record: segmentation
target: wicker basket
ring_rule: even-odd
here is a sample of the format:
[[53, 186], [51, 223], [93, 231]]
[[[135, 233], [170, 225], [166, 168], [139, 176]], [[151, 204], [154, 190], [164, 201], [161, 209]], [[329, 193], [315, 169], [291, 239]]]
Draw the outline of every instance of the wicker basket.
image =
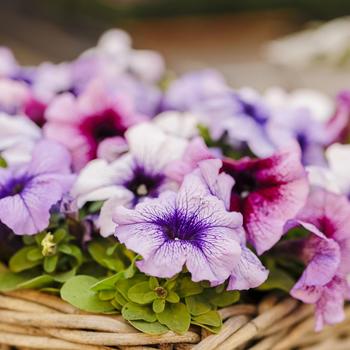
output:
[[296, 300], [289, 299], [279, 300], [273, 295], [267, 298], [257, 306], [253, 305], [236, 305], [220, 310], [220, 314], [224, 321], [223, 330], [217, 335], [211, 335], [194, 327], [187, 333], [180, 335], [170, 332], [160, 336], [152, 336], [140, 333], [130, 326], [120, 316], [106, 316], [83, 313], [56, 297], [34, 291], [18, 291], [0, 295], [0, 349], [39, 349], [106, 350], [111, 349], [134, 350], [170, 349], [177, 350], [209, 350], [213, 349], [222, 350], [238, 349], [263, 350], [284, 350], [288, 349], [319, 350], [350, 350], [350, 305], [346, 310], [346, 321], [334, 327], [327, 327], [322, 333], [314, 333], [313, 329], [314, 325], [313, 310], [311, 306], [299, 304]]

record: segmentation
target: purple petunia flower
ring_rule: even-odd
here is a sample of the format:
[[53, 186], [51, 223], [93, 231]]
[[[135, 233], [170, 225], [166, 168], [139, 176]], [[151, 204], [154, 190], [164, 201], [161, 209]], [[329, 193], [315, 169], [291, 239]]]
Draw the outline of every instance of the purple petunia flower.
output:
[[344, 300], [350, 298], [350, 289], [346, 278], [350, 272], [350, 236], [348, 224], [350, 220], [350, 205], [346, 197], [329, 192], [317, 187], [310, 195], [306, 204], [294, 221], [294, 225], [301, 225], [311, 234], [300, 243], [300, 256], [306, 262], [307, 266], [302, 275], [291, 291], [292, 296], [305, 302], [316, 305], [316, 329], [321, 330], [324, 324], [333, 324], [344, 320], [344, 312], [343, 308]]
[[[262, 264], [258, 258], [246, 245], [246, 235], [242, 229], [240, 237], [241, 255], [239, 261], [234, 267], [229, 279], [228, 290], [245, 290], [257, 287], [263, 283], [268, 278], [268, 271]], [[221, 160], [217, 159], [202, 160], [198, 164], [198, 169], [193, 172], [200, 177], [210, 193], [223, 201], [226, 209], [229, 210], [230, 206], [230, 201], [232, 189], [234, 185], [234, 179], [227, 174], [221, 171], [223, 165]]]
[[267, 277], [267, 272], [258, 259], [245, 246], [245, 241], [241, 214], [227, 211], [223, 200], [212, 194], [228, 190], [232, 187], [233, 179], [225, 174], [219, 174], [220, 161], [213, 160], [186, 176], [178, 193], [170, 192], [164, 192], [156, 199], [151, 199], [139, 204], [132, 210], [121, 207], [117, 208], [113, 219], [117, 224], [116, 235], [120, 241], [143, 257], [142, 261], [138, 262], [138, 267], [145, 273], [160, 277], [171, 277], [180, 272], [185, 264], [191, 274], [194, 281], [207, 280], [214, 285], [223, 283], [226, 279], [230, 278], [228, 289], [248, 289], [260, 285]]
[[165, 169], [169, 162], [181, 158], [188, 142], [184, 139], [165, 134], [161, 129], [150, 123], [142, 123], [130, 128], [125, 134], [129, 151], [110, 163], [101, 158], [91, 161], [82, 169], [72, 190], [72, 195], [76, 198], [78, 206], [82, 207], [86, 202], [95, 201], [106, 201], [103, 206], [97, 223], [103, 236], [108, 236], [114, 233], [115, 226], [112, 220], [112, 212], [116, 206], [121, 205], [131, 207], [148, 197], [155, 198], [163, 191], [174, 187], [175, 183], [166, 176]]
[[234, 265], [239, 261], [241, 250], [239, 242], [242, 228], [242, 218], [240, 214], [227, 212], [223, 202], [214, 196], [210, 195], [198, 177], [190, 174], [186, 178], [179, 192], [175, 193], [170, 191], [164, 192], [156, 199], [150, 199], [137, 205], [134, 210], [123, 207], [117, 207], [113, 220], [117, 223], [116, 235], [121, 242], [126, 244], [128, 248], [143, 256], [143, 260], [137, 263], [140, 270], [148, 274], [160, 277], [171, 277], [180, 272], [185, 264], [191, 274], [194, 281], [206, 280], [213, 282], [224, 281], [229, 277]]
[[29, 235], [34, 234], [46, 228], [49, 224], [50, 212], [51, 207], [58, 202], [69, 189], [74, 179], [70, 171], [70, 157], [68, 152], [63, 146], [51, 141], [41, 141], [34, 148], [31, 161], [24, 165], [0, 169], [0, 221], [14, 231], [17, 235]]

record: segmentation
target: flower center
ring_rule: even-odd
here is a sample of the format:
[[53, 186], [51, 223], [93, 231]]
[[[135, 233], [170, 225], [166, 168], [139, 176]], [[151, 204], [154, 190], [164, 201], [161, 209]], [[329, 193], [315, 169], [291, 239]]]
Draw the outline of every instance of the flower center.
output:
[[158, 195], [158, 190], [160, 186], [164, 180], [164, 174], [148, 174], [142, 166], [137, 165], [133, 171], [133, 177], [129, 180], [124, 183], [124, 186], [130, 190], [135, 196], [136, 202], [141, 198], [146, 196], [155, 197]]
[[90, 145], [90, 155], [91, 159], [96, 158], [97, 149], [100, 142], [107, 138], [119, 136], [123, 136], [127, 128], [122, 124], [121, 116], [114, 110], [109, 108], [101, 112], [87, 117], [82, 121], [79, 127], [81, 132], [87, 139]]
[[0, 198], [6, 198], [4, 197], [14, 196], [18, 194], [21, 194], [25, 188], [27, 183], [30, 179], [29, 179], [25, 177], [21, 177], [19, 178], [14, 178], [7, 182], [0, 191]]
[[178, 241], [182, 240], [187, 241], [200, 242], [198, 236], [208, 227], [205, 220], [198, 218], [197, 212], [191, 213], [185, 213], [179, 210], [175, 210], [174, 212], [169, 212], [166, 216], [162, 218], [158, 218], [155, 223], [159, 226], [164, 234], [169, 240]]
[[168, 294], [166, 289], [162, 287], [156, 287], [154, 290], [158, 298], [162, 298], [163, 299], [167, 297], [167, 293]]
[[241, 105], [243, 113], [253, 118], [258, 124], [263, 125], [267, 122], [268, 118], [268, 117], [265, 112], [265, 111], [258, 107], [253, 104], [240, 100]]
[[238, 172], [234, 174], [231, 174], [235, 180], [235, 184], [233, 188], [233, 192], [237, 194], [241, 197], [244, 198], [251, 192], [252, 192], [258, 188], [257, 183], [253, 175], [253, 174], [248, 171], [241, 171], [243, 172]]
[[296, 138], [299, 144], [302, 151], [306, 151], [305, 150], [307, 147], [308, 143], [307, 136], [305, 134], [301, 133], [299, 133]]

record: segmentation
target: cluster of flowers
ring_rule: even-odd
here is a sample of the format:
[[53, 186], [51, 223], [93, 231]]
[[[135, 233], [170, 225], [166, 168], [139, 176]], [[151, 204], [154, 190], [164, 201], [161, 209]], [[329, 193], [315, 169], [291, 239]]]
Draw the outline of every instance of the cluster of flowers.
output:
[[[293, 297], [316, 306], [316, 329], [341, 321], [344, 317], [343, 304], [350, 296], [350, 288], [347, 278], [350, 273], [350, 167], [350, 145], [346, 144], [349, 136], [350, 94], [342, 92], [335, 101], [317, 92], [302, 90], [290, 93], [274, 88], [262, 95], [251, 89], [232, 90], [219, 73], [211, 70], [189, 73], [176, 79], [168, 79], [161, 56], [154, 52], [131, 49], [130, 37], [116, 29], [105, 34], [96, 47], [84, 53], [73, 62], [58, 64], [44, 63], [36, 67], [21, 67], [10, 52], [3, 47], [0, 52], [0, 146], [2, 167], [0, 171], [0, 245], [5, 245], [9, 236], [28, 236], [42, 234], [58, 214], [66, 220], [79, 211], [79, 221], [84, 230], [83, 243], [92, 239], [97, 235], [113, 238], [141, 257], [136, 262], [137, 269], [146, 275], [168, 280], [182, 272], [189, 273], [193, 282], [207, 281], [212, 286], [224, 285], [229, 290], [240, 291], [260, 287], [273, 274], [272, 265], [285, 269], [295, 280], [290, 292]], [[41, 240], [48, 256], [54, 236], [47, 236]], [[92, 205], [96, 208], [92, 211], [84, 210]], [[69, 255], [66, 247], [61, 250]]]

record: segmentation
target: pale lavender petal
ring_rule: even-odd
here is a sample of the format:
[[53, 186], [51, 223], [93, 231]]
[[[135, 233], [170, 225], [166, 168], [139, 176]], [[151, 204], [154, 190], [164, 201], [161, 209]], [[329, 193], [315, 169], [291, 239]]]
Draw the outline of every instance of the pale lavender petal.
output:
[[251, 288], [255, 288], [259, 286], [264, 283], [268, 276], [269, 272], [262, 264], [258, 257], [254, 254], [251, 250], [244, 246], [242, 246], [242, 251], [239, 262], [234, 268], [231, 274], [228, 286], [228, 290], [247, 290]]
[[61, 186], [57, 183], [49, 183], [33, 180], [26, 186], [24, 191], [19, 195], [10, 196], [0, 199], [0, 220], [10, 228], [18, 235], [29, 235], [34, 234], [43, 230], [48, 226], [49, 222], [50, 214], [49, 212], [52, 206], [61, 198], [62, 194]]

